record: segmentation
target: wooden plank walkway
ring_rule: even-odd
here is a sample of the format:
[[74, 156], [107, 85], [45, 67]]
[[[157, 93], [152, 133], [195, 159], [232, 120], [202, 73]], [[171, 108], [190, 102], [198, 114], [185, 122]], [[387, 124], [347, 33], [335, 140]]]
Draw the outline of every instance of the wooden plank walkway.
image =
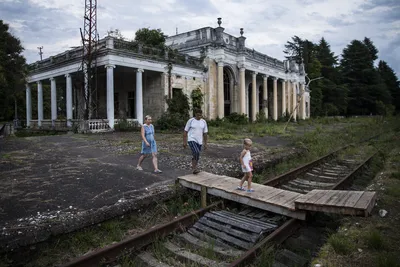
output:
[[331, 190], [313, 190], [306, 194], [302, 194], [255, 183], [251, 183], [255, 192], [250, 193], [236, 189], [239, 183], [239, 179], [226, 176], [217, 175], [205, 172], [201, 172], [196, 175], [192, 174], [178, 177], [179, 183], [185, 187], [200, 191], [202, 187], [206, 187], [208, 194], [216, 196], [243, 204], [302, 220], [305, 220], [307, 211], [317, 211], [342, 214], [364, 216], [368, 216], [375, 204], [376, 198], [376, 193], [368, 191], [353, 191]]
[[239, 183], [239, 179], [226, 176], [221, 176], [205, 172], [201, 172], [195, 175], [192, 174], [179, 177], [178, 178], [179, 183], [185, 187], [200, 191], [202, 186], [207, 187], [207, 193], [216, 196], [227, 199], [250, 206], [258, 208], [298, 219], [305, 220], [307, 211], [295, 209], [294, 201], [302, 196], [302, 194], [259, 184], [253, 183], [252, 188], [256, 191], [250, 193], [236, 189]]
[[325, 212], [330, 213], [336, 213], [349, 215], [368, 216], [375, 204], [376, 198], [376, 192], [366, 191], [355, 191], [333, 190], [312, 190], [307, 194], [295, 200], [295, 205], [296, 209]]

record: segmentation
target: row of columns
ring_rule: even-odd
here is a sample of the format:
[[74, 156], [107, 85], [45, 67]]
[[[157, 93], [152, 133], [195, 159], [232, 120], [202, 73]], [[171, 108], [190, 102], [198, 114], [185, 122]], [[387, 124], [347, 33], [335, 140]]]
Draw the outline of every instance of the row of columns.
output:
[[[300, 95], [302, 96], [299, 107], [297, 107], [298, 96], [296, 90], [297, 83], [287, 80], [282, 80], [282, 116], [286, 116], [286, 112], [293, 113], [293, 117], [296, 121], [297, 114], [297, 110], [300, 110], [299, 119], [305, 119], [305, 108], [304, 87], [304, 83], [301, 84]], [[218, 104], [217, 114], [219, 118], [224, 118], [224, 92], [223, 69], [224, 65], [223, 62], [218, 62], [217, 82], [218, 86], [217, 94]], [[239, 85], [240, 91], [239, 96], [240, 106], [239, 104], [241, 114], [246, 114], [246, 103], [245, 68], [241, 67], [239, 71]], [[258, 108], [257, 97], [257, 87], [256, 80], [258, 73], [253, 71], [252, 76], [252, 97], [251, 102], [252, 112], [252, 121], [256, 121], [257, 106]], [[278, 93], [277, 84], [278, 78], [273, 76], [273, 112], [272, 117], [274, 121], [278, 120]], [[268, 100], [268, 84], [267, 86], [268, 75], [263, 75], [263, 101], [264, 113], [268, 119], [268, 107], [266, 104]], [[288, 96], [288, 103], [286, 103], [286, 92]]]
[[[110, 128], [114, 128], [115, 119], [114, 118], [114, 71], [115, 65], [106, 65], [106, 78], [107, 112], [107, 119], [108, 119]], [[136, 74], [136, 117], [141, 125], [143, 121], [143, 88], [142, 75], [144, 71], [143, 69], [137, 69]], [[67, 124], [68, 128], [72, 126], [73, 113], [72, 110], [73, 103], [72, 94], [72, 79], [71, 74], [65, 74], [66, 80], [66, 102]], [[51, 119], [53, 122], [57, 120], [57, 98], [56, 81], [54, 77], [50, 78], [51, 90]], [[38, 103], [38, 127], [42, 126], [43, 116], [43, 90], [42, 81], [37, 81]], [[31, 88], [28, 83], [26, 86], [26, 111], [27, 127], [31, 126], [32, 114], [32, 107]]]

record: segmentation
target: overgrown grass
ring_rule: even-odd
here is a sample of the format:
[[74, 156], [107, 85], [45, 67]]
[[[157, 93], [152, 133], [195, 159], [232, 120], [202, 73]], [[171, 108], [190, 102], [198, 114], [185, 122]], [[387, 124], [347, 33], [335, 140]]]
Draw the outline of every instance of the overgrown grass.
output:
[[[160, 203], [142, 210], [137, 211], [131, 214], [107, 221], [97, 225], [83, 229], [73, 233], [56, 237], [37, 245], [36, 251], [27, 250], [22, 258], [20, 253], [13, 255], [2, 255], [0, 258], [1, 267], [12, 266], [23, 261], [22, 265], [27, 267], [40, 266], [42, 267], [55, 265], [67, 262], [74, 258], [89, 252], [122, 240], [131, 235], [139, 233], [157, 224], [165, 223], [174, 219], [178, 216], [183, 215], [200, 208], [199, 197], [189, 194], [178, 194], [167, 202]], [[125, 260], [126, 266], [129, 266], [130, 259], [128, 256]]]
[[[328, 242], [323, 246], [317, 258], [313, 260], [313, 264], [320, 263], [324, 266], [369, 267], [400, 267], [400, 261], [399, 249], [400, 245], [400, 209], [398, 202], [400, 195], [400, 182], [399, 178], [400, 168], [400, 141], [398, 137], [398, 121], [392, 121], [389, 123], [381, 124], [383, 135], [370, 143], [370, 145], [379, 151], [379, 157], [373, 160], [369, 167], [368, 172], [376, 173], [374, 180], [367, 179], [369, 183], [360, 183], [377, 192], [378, 196], [377, 206], [372, 210], [372, 216], [366, 218], [360, 217], [346, 217], [342, 219], [342, 230], [333, 234], [328, 238]], [[378, 211], [382, 209], [389, 212], [385, 217], [381, 218]], [[365, 179], [361, 177], [357, 179]], [[343, 231], [344, 227], [347, 231]]]
[[328, 243], [333, 249], [336, 253], [343, 255], [347, 255], [353, 252], [355, 248], [353, 243], [349, 240], [349, 238], [342, 233], [332, 234], [328, 239]]

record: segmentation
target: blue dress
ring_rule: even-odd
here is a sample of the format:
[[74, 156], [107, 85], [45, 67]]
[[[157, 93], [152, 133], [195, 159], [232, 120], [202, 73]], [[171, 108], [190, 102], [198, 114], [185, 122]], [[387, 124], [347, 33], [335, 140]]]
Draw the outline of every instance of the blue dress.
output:
[[154, 127], [151, 123], [150, 125], [145, 124], [141, 127], [144, 127], [144, 134], [147, 141], [150, 145], [148, 147], [144, 141], [142, 141], [142, 147], [141, 154], [146, 154], [157, 153], [157, 147], [156, 142], [154, 138]]

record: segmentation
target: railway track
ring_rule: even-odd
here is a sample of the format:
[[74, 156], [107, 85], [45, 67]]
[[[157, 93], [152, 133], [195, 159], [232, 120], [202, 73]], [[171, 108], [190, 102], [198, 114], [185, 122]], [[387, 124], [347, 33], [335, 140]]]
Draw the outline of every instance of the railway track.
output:
[[[155, 227], [145, 232], [110, 246], [76, 259], [64, 267], [81, 266], [152, 266], [156, 267], [183, 266], [248, 266], [269, 247], [274, 244], [280, 244], [300, 228], [300, 237], [311, 245], [316, 245], [314, 232], [319, 229], [312, 228], [308, 231], [303, 229], [301, 221], [254, 208], [243, 207], [231, 209], [224, 207], [224, 202], [220, 201], [205, 208], [184, 216], [167, 224]], [[350, 146], [346, 146], [314, 161], [264, 183], [266, 185], [274, 186], [301, 193], [306, 193], [313, 189], [340, 189], [348, 187], [352, 180], [374, 156], [371, 156], [364, 160], [354, 159], [337, 159], [338, 154]], [[276, 252], [273, 263], [273, 267], [306, 266], [308, 259], [301, 255], [288, 249], [281, 249]]]

